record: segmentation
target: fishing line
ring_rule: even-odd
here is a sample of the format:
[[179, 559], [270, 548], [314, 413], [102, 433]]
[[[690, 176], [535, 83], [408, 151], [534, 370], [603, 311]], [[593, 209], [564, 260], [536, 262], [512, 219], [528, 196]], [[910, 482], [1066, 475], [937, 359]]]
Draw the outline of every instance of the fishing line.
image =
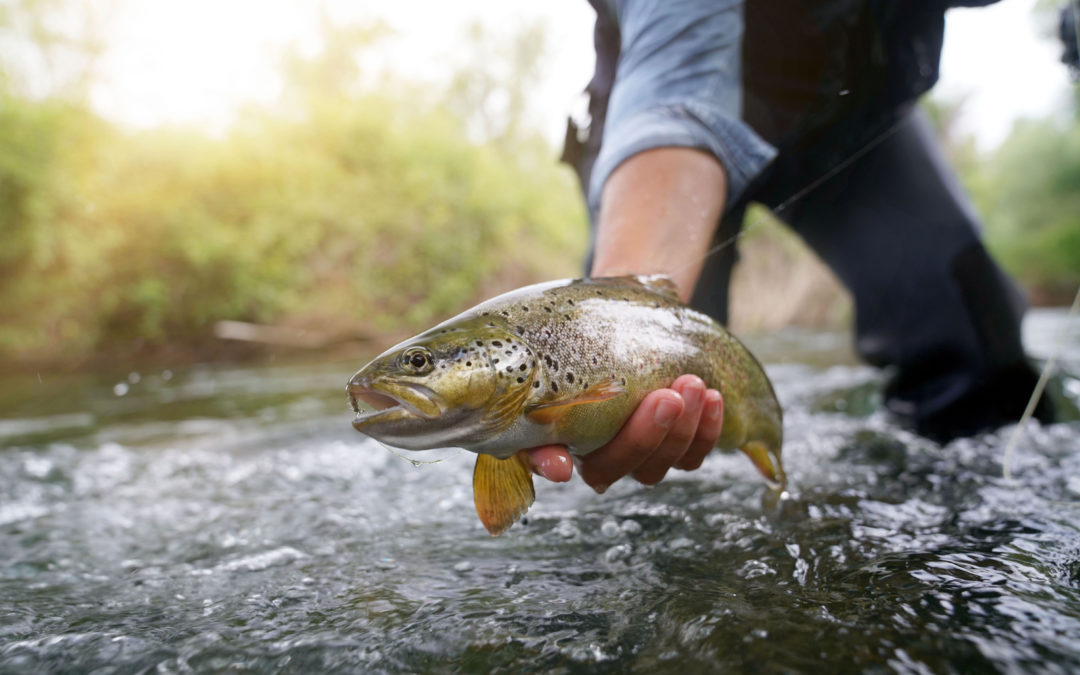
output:
[[1019, 421], [1013, 431], [1006, 446], [1003, 461], [1003, 475], [1005, 479], [1012, 480], [1011, 468], [1012, 456], [1019, 439], [1022, 434], [1027, 423], [1032, 416], [1055, 366], [1056, 360], [1064, 346], [1074, 319], [1080, 306], [1080, 288], [1078, 288], [1077, 293], [1066, 317], [1058, 343], [1045, 363], [1027, 406]]
[[410, 463], [417, 468], [423, 465], [437, 464], [457, 456], [466, 451], [460, 447], [457, 453], [449, 456], [433, 460], [419, 460], [411, 458], [401, 454], [393, 448], [373, 438], [368, 438], [373, 441], [391, 454]]
[[[774, 216], [779, 215], [794, 203], [812, 192], [839, 173], [846, 169], [869, 152], [875, 148], [896, 132], [905, 119], [901, 117], [847, 158], [791, 195], [775, 208], [769, 210]], [[737, 233], [726, 239], [716, 244], [698, 259], [678, 267], [673, 271], [679, 271], [700, 263], [723, 250], [764, 222], [767, 217], [763, 214], [755, 217], [752, 222], [743, 225]]]

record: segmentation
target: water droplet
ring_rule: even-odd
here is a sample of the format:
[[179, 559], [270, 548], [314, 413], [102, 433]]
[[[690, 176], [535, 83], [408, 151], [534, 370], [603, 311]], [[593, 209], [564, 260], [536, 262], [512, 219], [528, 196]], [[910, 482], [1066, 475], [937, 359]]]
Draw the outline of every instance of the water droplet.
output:
[[128, 393], [130, 388], [126, 382], [120, 382], [114, 385], [113, 390], [114, 395], [118, 397], [122, 397]]

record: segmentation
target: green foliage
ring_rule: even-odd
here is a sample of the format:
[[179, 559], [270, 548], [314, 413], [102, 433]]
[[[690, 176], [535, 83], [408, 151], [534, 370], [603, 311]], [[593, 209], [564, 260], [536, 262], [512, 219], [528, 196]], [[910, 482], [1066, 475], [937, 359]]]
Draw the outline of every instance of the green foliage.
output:
[[290, 60], [289, 105], [277, 110], [248, 110], [223, 139], [181, 128], [125, 133], [76, 105], [6, 96], [0, 103], [0, 358], [69, 357], [154, 345], [198, 347], [210, 339], [214, 321], [291, 322], [316, 329], [350, 327], [377, 331], [417, 329], [476, 300], [491, 277], [524, 281], [576, 271], [584, 244], [584, 217], [570, 173], [556, 166], [551, 148], [524, 133], [501, 134], [499, 143], [472, 143], [465, 132], [466, 120], [430, 99], [349, 85], [358, 76], [344, 43], [331, 41], [322, 61]]
[[1010, 136], [992, 157], [985, 170], [985, 184], [980, 193], [980, 205], [987, 218], [989, 243], [992, 249], [1006, 267], [1027, 285], [1037, 287], [1053, 300], [1068, 300], [1080, 284], [1080, 142], [1080, 124], [1074, 121], [1048, 119], [1036, 121], [1028, 120], [1018, 123]]
[[985, 225], [986, 241], [994, 256], [1013, 277], [1029, 290], [1038, 302], [1069, 303], [1080, 283], [1080, 182], [1080, 117], [1056, 116], [1038, 120], [1021, 120], [1015, 124], [1008, 138], [992, 153], [979, 153], [972, 137], [957, 133], [955, 122], [962, 110], [963, 100], [930, 99], [922, 102], [949, 158], [972, 197]]

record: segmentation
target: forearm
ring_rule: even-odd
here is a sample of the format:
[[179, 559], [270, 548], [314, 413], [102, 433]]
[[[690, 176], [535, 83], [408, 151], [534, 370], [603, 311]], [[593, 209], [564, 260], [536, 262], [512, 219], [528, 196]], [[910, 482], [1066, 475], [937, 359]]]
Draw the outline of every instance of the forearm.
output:
[[726, 177], [722, 165], [712, 154], [691, 148], [665, 147], [645, 151], [630, 157], [611, 173], [603, 189], [597, 227], [592, 276], [663, 273], [674, 280], [684, 301], [690, 300], [723, 209], [726, 196]]

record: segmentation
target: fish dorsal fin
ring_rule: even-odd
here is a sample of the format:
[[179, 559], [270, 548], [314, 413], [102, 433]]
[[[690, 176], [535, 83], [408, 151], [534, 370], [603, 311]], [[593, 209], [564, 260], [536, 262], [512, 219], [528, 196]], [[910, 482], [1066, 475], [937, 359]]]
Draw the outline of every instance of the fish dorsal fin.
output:
[[679, 290], [675, 282], [667, 274], [653, 274], [649, 275], [635, 275], [632, 278], [641, 284], [663, 295], [678, 299], [679, 295]]
[[507, 459], [499, 459], [487, 454], [478, 454], [473, 476], [474, 501], [477, 513], [483, 525], [492, 536], [498, 536], [508, 529], [525, 514], [535, 499], [531, 470], [523, 450]]
[[605, 401], [626, 393], [624, 388], [613, 380], [603, 380], [580, 392], [572, 398], [561, 399], [533, 404], [526, 408], [526, 415], [529, 420], [538, 424], [550, 424], [559, 420], [571, 409], [576, 406]]

